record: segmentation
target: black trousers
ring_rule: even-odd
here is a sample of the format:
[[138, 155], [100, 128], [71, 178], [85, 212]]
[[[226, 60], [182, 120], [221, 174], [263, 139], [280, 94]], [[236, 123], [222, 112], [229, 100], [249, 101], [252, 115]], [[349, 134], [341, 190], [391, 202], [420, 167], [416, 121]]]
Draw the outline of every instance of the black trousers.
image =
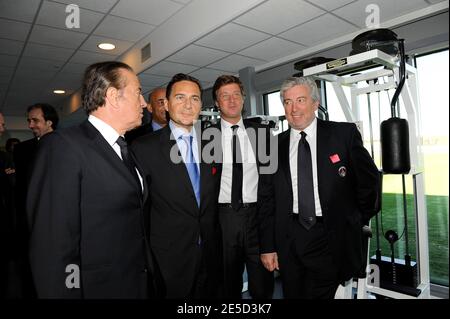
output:
[[228, 298], [240, 299], [242, 294], [244, 266], [246, 267], [248, 276], [248, 287], [250, 295], [254, 299], [268, 299], [272, 297], [274, 286], [274, 280], [273, 273], [266, 270], [262, 264], [260, 259], [257, 217], [257, 210], [255, 205], [254, 207], [242, 208], [238, 211], [236, 211], [230, 207], [219, 207], [219, 217], [222, 233], [224, 278], [223, 297]]
[[284, 298], [291, 299], [333, 299], [339, 285], [338, 274], [338, 270], [334, 263], [329, 246], [325, 227], [321, 219], [309, 230], [306, 230], [298, 221], [296, 217], [292, 217], [287, 230], [287, 236], [290, 241], [288, 252], [278, 256], [283, 289]]

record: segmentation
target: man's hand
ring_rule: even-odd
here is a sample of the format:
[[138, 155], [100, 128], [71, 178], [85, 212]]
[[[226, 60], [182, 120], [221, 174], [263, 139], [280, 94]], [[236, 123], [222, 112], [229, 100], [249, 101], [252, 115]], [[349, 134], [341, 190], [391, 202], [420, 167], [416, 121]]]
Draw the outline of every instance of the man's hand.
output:
[[261, 261], [266, 269], [271, 272], [275, 270], [279, 270], [278, 260], [277, 253], [275, 252], [271, 253], [269, 253], [261, 254], [260, 257]]
[[14, 174], [15, 173], [15, 169], [11, 168], [7, 168], [6, 167], [5, 172], [7, 175]]

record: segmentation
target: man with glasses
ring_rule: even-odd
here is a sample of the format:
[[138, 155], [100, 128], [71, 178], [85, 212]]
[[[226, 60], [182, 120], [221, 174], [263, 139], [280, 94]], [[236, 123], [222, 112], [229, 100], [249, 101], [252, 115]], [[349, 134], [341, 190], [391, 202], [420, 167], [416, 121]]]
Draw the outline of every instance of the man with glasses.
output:
[[339, 123], [317, 119], [315, 115], [319, 105], [320, 97], [318, 88], [312, 77], [292, 77], [282, 83], [280, 95], [290, 129], [278, 135], [278, 170], [269, 178], [264, 178], [261, 187], [259, 201], [263, 217], [261, 227], [261, 257], [264, 265], [268, 270], [279, 269], [282, 281], [284, 298], [317, 299], [333, 299], [340, 283], [358, 275], [364, 267], [362, 228], [378, 211], [379, 187], [380, 180], [378, 170], [363, 144], [361, 136], [356, 126], [352, 123]]
[[267, 147], [261, 151], [267, 150], [270, 131], [266, 126], [242, 119], [242, 111], [244, 103], [244, 89], [242, 83], [237, 77], [229, 75], [222, 75], [216, 79], [212, 92], [214, 101], [220, 111], [221, 121], [215, 126], [221, 131], [222, 141], [222, 164], [219, 170], [221, 176], [219, 198], [218, 196], [219, 217], [222, 233], [224, 277], [224, 297], [240, 299], [243, 285], [243, 271], [246, 266], [248, 277], [248, 286], [251, 297], [255, 299], [266, 299], [272, 297], [274, 280], [273, 273], [265, 269], [261, 262], [259, 253], [258, 218], [257, 196], [259, 177], [259, 171], [261, 164], [259, 153], [259, 147]]
[[143, 170], [143, 177], [147, 180], [149, 188], [148, 206], [150, 218], [150, 245], [160, 269], [167, 293], [167, 298], [211, 298], [216, 297], [221, 278], [220, 245], [220, 231], [218, 222], [216, 201], [218, 188], [218, 175], [214, 166], [201, 160], [200, 152], [207, 142], [202, 139], [200, 125], [194, 125], [197, 121], [202, 105], [202, 89], [199, 81], [191, 76], [179, 73], [175, 75], [168, 84], [166, 94], [168, 101], [166, 108], [170, 115], [169, 124], [157, 132], [137, 138], [132, 145], [132, 149]]
[[166, 126], [168, 121], [167, 118], [165, 104], [167, 103], [166, 94], [166, 88], [155, 88], [149, 95], [149, 101], [147, 104], [147, 110], [152, 114], [152, 118], [150, 122], [146, 124], [140, 126], [130, 131], [125, 134], [125, 138], [129, 144], [135, 139], [140, 136], [156, 131]]

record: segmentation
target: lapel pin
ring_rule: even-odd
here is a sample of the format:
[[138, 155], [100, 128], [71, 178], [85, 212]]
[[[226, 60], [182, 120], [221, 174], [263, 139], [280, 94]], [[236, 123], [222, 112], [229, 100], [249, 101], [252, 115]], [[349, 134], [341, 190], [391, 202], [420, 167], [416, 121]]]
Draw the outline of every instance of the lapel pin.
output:
[[215, 175], [217, 172], [217, 168], [213, 166], [212, 169], [212, 175]]
[[345, 166], [341, 166], [338, 170], [338, 172], [339, 176], [344, 177], [346, 176], [347, 170]]
[[334, 164], [341, 161], [340, 160], [340, 159], [338, 154], [334, 154], [329, 157], [332, 163]]

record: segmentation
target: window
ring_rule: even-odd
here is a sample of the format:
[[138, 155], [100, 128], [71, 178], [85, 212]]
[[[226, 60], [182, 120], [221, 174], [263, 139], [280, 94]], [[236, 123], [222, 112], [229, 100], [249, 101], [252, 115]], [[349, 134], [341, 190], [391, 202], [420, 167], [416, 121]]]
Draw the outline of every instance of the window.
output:
[[428, 217], [430, 269], [431, 282], [447, 286], [449, 282], [449, 256], [448, 239], [449, 225], [448, 221], [449, 211], [448, 207], [449, 201], [449, 101], [449, 49], [417, 57], [416, 62], [418, 73], [418, 83], [421, 107], [421, 131], [423, 139], [424, 165], [425, 190], [426, 194]]

